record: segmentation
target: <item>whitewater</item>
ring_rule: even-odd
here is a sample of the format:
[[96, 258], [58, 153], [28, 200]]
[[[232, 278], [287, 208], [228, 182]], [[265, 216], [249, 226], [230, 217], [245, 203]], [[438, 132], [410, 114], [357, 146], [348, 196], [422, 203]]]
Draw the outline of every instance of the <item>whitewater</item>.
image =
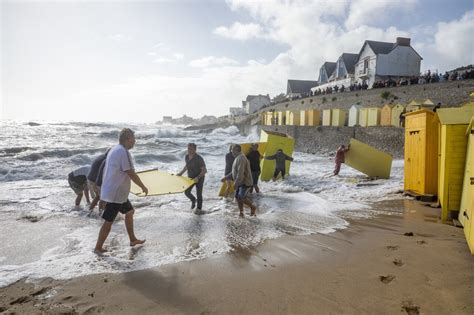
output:
[[[296, 152], [288, 178], [283, 182], [260, 183], [261, 193], [252, 197], [258, 208], [257, 218], [238, 219], [237, 204], [217, 196], [224, 170], [224, 158], [230, 144], [256, 142], [260, 139], [256, 131], [248, 136], [242, 136], [236, 127], [201, 131], [188, 131], [182, 126], [167, 126], [152, 124], [131, 124], [35, 122], [2, 121], [0, 139], [0, 243], [0, 287], [23, 278], [31, 280], [47, 277], [66, 279], [90, 274], [124, 272], [224, 254], [237, 248], [255, 246], [267, 240], [289, 235], [303, 235], [332, 232], [347, 227], [349, 219], [370, 217], [381, 213], [373, 204], [382, 200], [403, 198], [398, 193], [403, 187], [403, 160], [393, 160], [391, 179], [371, 181], [369, 185], [361, 184], [366, 177], [362, 174], [343, 165], [340, 176], [327, 178], [323, 176], [334, 169], [333, 160], [329, 157]], [[68, 185], [67, 176], [72, 170], [91, 163], [96, 157], [117, 143], [118, 133], [122, 127], [129, 127], [136, 131], [136, 145], [131, 151], [137, 171], [155, 168], [176, 174], [183, 168], [187, 142], [195, 142], [208, 168], [204, 189], [203, 216], [192, 213], [189, 200], [182, 194], [146, 197], [129, 196], [135, 208], [135, 230], [138, 237], [147, 239], [146, 245], [130, 249], [123, 220], [116, 221], [106, 243], [111, 252], [101, 256], [94, 254], [93, 250], [102, 221], [96, 210], [91, 216], [83, 200], [80, 207], [74, 207], [75, 195]]]

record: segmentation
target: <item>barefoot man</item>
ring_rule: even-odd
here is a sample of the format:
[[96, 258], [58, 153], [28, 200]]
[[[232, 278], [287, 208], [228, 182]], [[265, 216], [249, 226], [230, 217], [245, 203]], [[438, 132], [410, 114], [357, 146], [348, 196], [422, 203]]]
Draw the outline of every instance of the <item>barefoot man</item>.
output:
[[134, 133], [130, 128], [125, 128], [121, 130], [119, 137], [119, 144], [113, 147], [109, 152], [106, 159], [103, 176], [103, 181], [100, 193], [100, 199], [106, 203], [105, 209], [102, 216], [105, 221], [100, 229], [95, 251], [97, 253], [101, 253], [106, 251], [103, 246], [108, 236], [115, 218], [119, 212], [125, 215], [125, 225], [130, 241], [130, 246], [134, 246], [145, 242], [145, 240], [140, 240], [135, 236], [133, 226], [133, 218], [134, 210], [128, 198], [131, 184], [131, 180], [140, 187], [146, 195], [148, 190], [137, 175], [136, 175], [129, 150], [134, 147], [135, 141]]

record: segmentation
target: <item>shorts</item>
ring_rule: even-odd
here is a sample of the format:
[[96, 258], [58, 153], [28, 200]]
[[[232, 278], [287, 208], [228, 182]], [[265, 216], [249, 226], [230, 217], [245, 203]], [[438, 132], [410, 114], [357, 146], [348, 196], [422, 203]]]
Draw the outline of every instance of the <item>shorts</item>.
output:
[[121, 203], [115, 203], [107, 202], [103, 213], [102, 216], [103, 219], [109, 222], [113, 222], [117, 216], [118, 212], [125, 214], [132, 210], [133, 210], [133, 206], [131, 204], [129, 200], [125, 201], [127, 202]]
[[241, 185], [236, 189], [235, 198], [239, 200], [242, 200], [246, 198], [249, 191], [251, 187], [245, 186], [246, 185]]
[[71, 172], [68, 176], [68, 181], [69, 185], [76, 194], [82, 194], [84, 190], [87, 186], [87, 180], [85, 176], [74, 176]]
[[261, 171], [252, 171], [251, 174], [252, 174], [253, 184], [254, 186], [258, 185], [258, 182]]

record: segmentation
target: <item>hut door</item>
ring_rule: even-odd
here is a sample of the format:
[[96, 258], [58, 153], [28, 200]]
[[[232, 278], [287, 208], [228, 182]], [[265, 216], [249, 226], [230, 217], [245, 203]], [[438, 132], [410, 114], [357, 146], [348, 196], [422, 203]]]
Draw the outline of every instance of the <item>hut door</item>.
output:
[[408, 132], [409, 136], [409, 144], [410, 152], [408, 162], [409, 185], [411, 190], [419, 193], [423, 193], [424, 175], [424, 170], [423, 157], [424, 155], [422, 151], [423, 143], [423, 132], [420, 130], [412, 130]]

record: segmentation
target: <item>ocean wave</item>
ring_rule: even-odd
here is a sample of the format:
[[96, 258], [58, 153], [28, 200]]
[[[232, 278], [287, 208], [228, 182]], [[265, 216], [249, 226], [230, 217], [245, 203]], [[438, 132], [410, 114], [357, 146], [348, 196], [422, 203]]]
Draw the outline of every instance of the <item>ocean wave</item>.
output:
[[76, 155], [85, 154], [89, 155], [100, 154], [106, 151], [107, 148], [95, 148], [93, 149], [61, 149], [47, 150], [39, 152], [32, 153], [27, 155], [18, 157], [18, 159], [25, 161], [36, 161], [47, 158], [67, 158], [72, 157]]
[[5, 155], [9, 156], [23, 152], [28, 150], [32, 150], [34, 148], [28, 147], [12, 147], [8, 148], [0, 149], [0, 153], [1, 155]]
[[155, 162], [170, 163], [182, 160], [180, 158], [174, 155], [170, 154], [157, 154], [145, 153], [143, 154], [138, 154], [134, 155], [134, 159], [137, 163], [141, 164], [145, 164], [151, 162]]
[[119, 131], [115, 130], [111, 130], [113, 131], [103, 131], [97, 134], [99, 135], [96, 135], [100, 138], [111, 138], [118, 139], [119, 133]]
[[185, 137], [189, 135], [189, 133], [181, 129], [175, 128], [170, 128], [166, 129], [159, 129], [156, 131], [156, 135], [157, 137], [166, 138], [180, 138]]
[[240, 133], [239, 129], [235, 126], [229, 126], [231, 127], [223, 128], [218, 128], [213, 130], [210, 134], [211, 135], [239, 135]]

